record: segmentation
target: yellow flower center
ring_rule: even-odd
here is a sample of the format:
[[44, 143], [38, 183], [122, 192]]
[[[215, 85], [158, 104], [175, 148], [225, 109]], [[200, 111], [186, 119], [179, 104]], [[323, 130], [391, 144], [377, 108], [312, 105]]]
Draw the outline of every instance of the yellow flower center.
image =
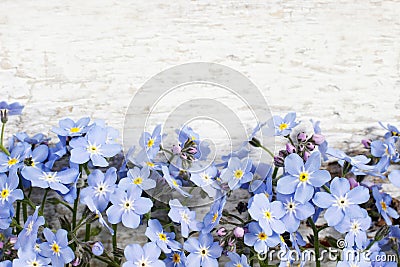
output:
[[4, 199], [5, 199], [9, 196], [10, 192], [8, 189], [3, 189], [1, 192], [1, 198]]
[[164, 242], [168, 241], [167, 240], [167, 236], [163, 233], [159, 233], [158, 235], [160, 240], [162, 240]]
[[99, 151], [98, 147], [94, 146], [95, 145], [90, 145], [87, 149], [89, 153], [90, 153], [94, 154], [99, 152]]
[[172, 258], [173, 263], [180, 263], [181, 262], [180, 255], [177, 253], [175, 253]]
[[239, 169], [240, 170], [236, 170], [234, 173], [235, 178], [238, 179], [242, 178], [243, 174], [243, 171]]
[[133, 182], [134, 184], [138, 185], [142, 184], [143, 180], [141, 177], [138, 177], [134, 179]]
[[149, 148], [153, 146], [155, 141], [155, 140], [151, 138], [152, 139], [149, 139], [147, 143], [147, 147], [149, 147]]
[[300, 182], [307, 182], [309, 179], [309, 174], [306, 172], [302, 172], [299, 174], [299, 178]]
[[154, 163], [150, 162], [146, 162], [146, 163], [149, 167], [153, 167], [156, 165]]
[[262, 232], [258, 234], [258, 239], [262, 240], [263, 241], [264, 241], [269, 237], [263, 232]]
[[399, 133], [398, 133], [394, 131], [391, 132], [392, 136], [399, 136]]
[[382, 208], [385, 212], [387, 210], [387, 206], [385, 202], [384, 201], [380, 201], [382, 202], [380, 203], [382, 207]]
[[14, 165], [18, 163], [18, 159], [14, 158], [12, 158], [8, 160], [8, 165], [10, 166]]
[[271, 219], [272, 217], [272, 213], [269, 211], [265, 211], [264, 213], [264, 217], [267, 219]]
[[243, 265], [239, 263], [234, 266], [236, 267], [243, 267]]
[[288, 128], [288, 124], [286, 123], [281, 123], [279, 126], [279, 128], [281, 131], [287, 129]]
[[179, 185], [175, 179], [172, 179], [172, 182], [175, 187], [179, 187]]
[[285, 243], [285, 241], [282, 235], [280, 235], [280, 238], [281, 242]]
[[213, 223], [215, 223], [219, 215], [219, 214], [220, 213], [216, 212], [213, 217], [212, 222]]
[[30, 260], [32, 261], [27, 261], [28, 266], [31, 267], [38, 267], [42, 266], [39, 262], [35, 260]]
[[71, 128], [70, 129], [70, 133], [76, 133], [80, 132], [81, 129], [78, 127], [73, 127]]
[[59, 245], [55, 242], [51, 245], [51, 249], [55, 254], [59, 254], [60, 253], [60, 249]]

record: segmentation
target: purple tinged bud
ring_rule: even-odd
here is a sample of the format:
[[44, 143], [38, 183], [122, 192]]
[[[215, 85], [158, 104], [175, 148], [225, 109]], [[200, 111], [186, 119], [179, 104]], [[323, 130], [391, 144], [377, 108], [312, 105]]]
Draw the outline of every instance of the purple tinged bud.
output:
[[363, 139], [361, 142], [364, 146], [366, 149], [370, 149], [371, 147], [371, 142], [373, 142], [369, 139]]
[[348, 180], [350, 184], [350, 188], [352, 189], [358, 186], [359, 186], [359, 184], [355, 179], [351, 177], [352, 178], [348, 178]]
[[4, 242], [0, 242], [0, 249], [3, 249], [4, 245]]
[[187, 155], [185, 154], [181, 154], [180, 157], [185, 160], [187, 159]]
[[236, 227], [233, 232], [236, 238], [241, 238], [243, 237], [245, 232], [243, 228], [241, 227]]
[[313, 140], [316, 145], [321, 145], [325, 140], [325, 136], [321, 134], [314, 134], [312, 138], [312, 142]]
[[182, 149], [181, 148], [179, 145], [173, 145], [172, 149], [171, 149], [173, 154], [180, 154]]
[[19, 237], [14, 236], [12, 237], [10, 237], [9, 241], [11, 244], [15, 244], [17, 242], [18, 238]]
[[228, 246], [233, 247], [234, 247], [236, 242], [235, 243], [235, 239], [230, 239], [228, 242]]
[[307, 161], [311, 154], [309, 153], [311, 152], [305, 151], [303, 156], [303, 160], [306, 161]]
[[217, 235], [221, 237], [225, 236], [227, 233], [226, 234], [226, 229], [223, 227], [217, 230]]
[[197, 148], [191, 147], [193, 148], [189, 148], [188, 151], [188, 153], [192, 154], [196, 154], [197, 152]]
[[305, 145], [303, 144], [299, 144], [299, 146], [298, 147], [300, 152], [304, 151], [305, 147]]
[[297, 138], [299, 142], [305, 142], [307, 139], [307, 134], [304, 132], [302, 132], [298, 134]]
[[306, 144], [306, 148], [310, 151], [313, 151], [315, 147], [315, 145], [313, 143], [309, 142]]
[[286, 146], [286, 151], [290, 154], [295, 153], [296, 151], [296, 147], [291, 144], [292, 143], [287, 143]]
[[280, 156], [274, 156], [274, 165], [277, 167], [283, 167], [284, 165], [284, 158]]
[[81, 258], [76, 257], [78, 258], [76, 258], [71, 262], [72, 266], [79, 266], [81, 262], [80, 259]]
[[104, 251], [104, 247], [102, 243], [100, 242], [96, 242], [92, 247], [92, 253], [97, 256], [101, 256], [102, 255]]

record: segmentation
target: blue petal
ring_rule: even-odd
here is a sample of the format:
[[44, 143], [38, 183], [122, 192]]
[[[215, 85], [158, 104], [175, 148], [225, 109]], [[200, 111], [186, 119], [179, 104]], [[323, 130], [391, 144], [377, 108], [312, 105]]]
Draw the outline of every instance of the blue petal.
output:
[[344, 214], [340, 208], [336, 206], [332, 206], [326, 210], [324, 217], [326, 220], [328, 224], [328, 226], [334, 226], [340, 223], [342, 220], [344, 216]]
[[330, 185], [330, 190], [332, 194], [338, 197], [343, 196], [348, 192], [350, 191], [350, 185], [349, 181], [345, 178], [339, 178], [337, 177], [333, 179]]
[[301, 168], [304, 166], [303, 159], [297, 154], [293, 154], [295, 153], [291, 154], [285, 158], [284, 167], [285, 165], [285, 171], [292, 175], [296, 176], [301, 172]]
[[335, 200], [335, 198], [330, 194], [326, 192], [317, 192], [314, 197], [313, 199], [313, 203], [317, 206], [321, 208], [327, 208], [331, 206]]
[[298, 186], [294, 196], [294, 199], [302, 204], [308, 201], [313, 197], [314, 191], [314, 187], [308, 184], [302, 184]]
[[347, 196], [350, 201], [355, 204], [360, 204], [364, 203], [368, 201], [370, 197], [369, 193], [369, 189], [361, 185], [354, 188], [349, 192], [348, 192]]
[[277, 183], [277, 190], [279, 193], [286, 194], [291, 194], [295, 192], [296, 188], [299, 183], [299, 179], [294, 176], [290, 176], [285, 176], [279, 179]]

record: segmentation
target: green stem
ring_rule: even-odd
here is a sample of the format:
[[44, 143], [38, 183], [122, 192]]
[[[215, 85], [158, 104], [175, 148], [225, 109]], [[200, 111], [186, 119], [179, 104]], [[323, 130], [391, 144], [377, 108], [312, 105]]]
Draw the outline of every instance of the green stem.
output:
[[28, 217], [27, 204], [23, 202], [22, 205], [23, 215], [23, 219], [25, 223]]
[[0, 141], [0, 145], [3, 146], [4, 134], [5, 128], [5, 124], [7, 123], [2, 123], [1, 134]]
[[312, 218], [311, 217], [307, 219], [312, 228], [314, 237], [313, 236], [314, 246], [316, 261], [316, 267], [320, 267], [321, 266], [320, 261], [319, 241], [319, 240], [318, 236], [319, 232]]
[[74, 202], [73, 212], [72, 217], [72, 228], [75, 229], [77, 224], [76, 221], [77, 223], [77, 213], [79, 201], [80, 189], [81, 188], [77, 188], [77, 197]]
[[44, 210], [44, 208], [46, 200], [49, 190], [48, 187], [45, 191], [41, 204], [40, 210], [39, 211], [39, 215], [43, 216]]
[[114, 231], [114, 235], [112, 237], [112, 245], [113, 247], [114, 261], [118, 260], [116, 259], [116, 255], [117, 249], [117, 226], [118, 226], [117, 224], [113, 224], [112, 227]]
[[273, 181], [276, 177], [279, 169], [279, 167], [274, 167], [274, 170], [272, 176]]
[[85, 236], [85, 242], [89, 241], [91, 232], [91, 225], [90, 223], [86, 223]]
[[325, 185], [322, 186], [322, 187], [326, 192], [331, 193], [330, 189]]
[[8, 156], [10, 156], [10, 152], [1, 144], [0, 145], [0, 150], [1, 150]]
[[261, 145], [261, 148], [265, 151], [273, 158], [274, 158], [274, 154], [267, 148]]
[[16, 220], [17, 223], [20, 224], [20, 203], [21, 205], [20, 201], [17, 201], [16, 214], [15, 216]]

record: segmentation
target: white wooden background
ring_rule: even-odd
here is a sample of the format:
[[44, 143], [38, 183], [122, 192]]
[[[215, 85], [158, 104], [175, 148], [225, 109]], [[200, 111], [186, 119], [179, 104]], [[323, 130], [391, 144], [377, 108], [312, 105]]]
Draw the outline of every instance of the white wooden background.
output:
[[13, 120], [17, 130], [25, 130], [31, 133], [41, 131], [46, 133], [60, 118], [68, 116], [76, 119], [83, 116], [106, 119], [113, 126], [122, 131], [125, 111], [137, 89], [148, 79], [160, 71], [178, 64], [196, 61], [206, 61], [224, 64], [246, 74], [262, 90], [274, 114], [282, 114], [292, 110], [298, 112], [302, 118], [318, 119], [331, 144], [343, 148], [357, 146], [365, 133], [370, 134], [371, 127], [377, 127], [377, 121], [391, 122], [400, 126], [400, 2], [385, 0], [331, 1], [322, 0], [314, 1], [235, 1], [219, 3], [215, 1], [177, 1], [73, 0], [69, 1], [55, 0], [0, 0], [0, 100], [19, 101], [26, 105], [23, 116]]

